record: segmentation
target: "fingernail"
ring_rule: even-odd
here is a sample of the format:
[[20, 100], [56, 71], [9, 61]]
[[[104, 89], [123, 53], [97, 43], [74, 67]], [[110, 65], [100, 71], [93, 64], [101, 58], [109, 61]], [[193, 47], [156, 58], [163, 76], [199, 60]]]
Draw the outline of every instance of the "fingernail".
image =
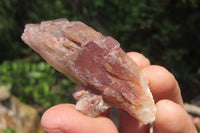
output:
[[49, 133], [65, 133], [59, 129], [48, 129], [44, 128], [45, 131]]

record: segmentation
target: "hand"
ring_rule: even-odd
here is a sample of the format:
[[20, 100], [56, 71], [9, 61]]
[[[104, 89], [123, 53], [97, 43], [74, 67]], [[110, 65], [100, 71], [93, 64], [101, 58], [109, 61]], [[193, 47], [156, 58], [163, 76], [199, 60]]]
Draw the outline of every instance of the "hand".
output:
[[[190, 117], [184, 109], [183, 107], [183, 103], [179, 87], [177, 82], [172, 74], [163, 67], [154, 65], [150, 65], [149, 60], [142, 55], [135, 52], [131, 52], [127, 54], [137, 63], [140, 68], [144, 70], [149, 81], [149, 85], [155, 101], [157, 108], [157, 112], [156, 119], [154, 123], [154, 133], [197, 133], [194, 125]], [[119, 133], [146, 133], [149, 129], [149, 125], [143, 125], [138, 121], [134, 118], [130, 116], [126, 111], [120, 110], [119, 115], [119, 132], [111, 120], [107, 116], [103, 115], [96, 118], [87, 117], [79, 112], [75, 109], [75, 105], [69, 104], [61, 104], [53, 107], [47, 110], [44, 114], [42, 118], [41, 123], [43, 127], [47, 132], [52, 133]]]

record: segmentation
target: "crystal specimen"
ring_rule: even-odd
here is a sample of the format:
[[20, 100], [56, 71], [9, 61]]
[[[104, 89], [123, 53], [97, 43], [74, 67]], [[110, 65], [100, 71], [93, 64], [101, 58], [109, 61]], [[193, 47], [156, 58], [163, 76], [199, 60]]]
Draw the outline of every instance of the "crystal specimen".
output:
[[86, 115], [94, 117], [102, 113], [110, 107], [112, 106], [124, 109], [143, 123], [146, 124], [155, 120], [156, 109], [152, 95], [149, 89], [147, 81], [143, 73], [132, 59], [120, 48], [120, 44], [114, 38], [105, 36], [79, 21], [74, 21], [70, 22], [66, 19], [56, 19], [58, 20], [44, 21], [39, 24], [26, 24], [22, 37], [23, 41], [42, 56], [49, 64], [59, 71], [63, 73], [73, 81], [82, 87], [78, 91], [73, 94], [77, 101], [76, 109]]

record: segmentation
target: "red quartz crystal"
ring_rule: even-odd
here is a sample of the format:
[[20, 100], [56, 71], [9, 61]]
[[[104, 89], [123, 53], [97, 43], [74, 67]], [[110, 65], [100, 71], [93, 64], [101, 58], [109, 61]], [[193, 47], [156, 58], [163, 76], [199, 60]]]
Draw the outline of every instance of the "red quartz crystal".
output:
[[94, 117], [105, 111], [112, 106], [124, 109], [139, 120], [145, 124], [154, 121], [156, 112], [156, 109], [153, 98], [148, 86], [148, 82], [143, 73], [132, 59], [120, 48], [120, 44], [114, 38], [105, 36], [86, 25], [81, 22], [70, 22], [66, 19], [57, 19], [59, 20], [45, 21], [40, 24], [27, 24], [24, 32], [22, 36], [23, 41], [37, 52], [51, 65], [56, 69], [64, 74], [72, 80], [81, 86], [79, 90], [73, 94], [77, 101], [76, 109], [77, 109], [84, 114], [89, 116]]

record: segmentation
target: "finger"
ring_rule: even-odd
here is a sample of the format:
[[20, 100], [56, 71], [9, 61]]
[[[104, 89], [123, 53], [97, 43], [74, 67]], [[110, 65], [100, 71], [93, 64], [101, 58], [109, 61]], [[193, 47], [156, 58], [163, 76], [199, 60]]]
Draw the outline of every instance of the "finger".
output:
[[190, 116], [187, 113], [180, 105], [170, 101], [171, 100], [162, 100], [157, 103], [157, 112], [156, 119], [154, 123], [154, 133], [197, 133], [197, 132], [193, 123]]
[[167, 70], [163, 67], [154, 65], [146, 67], [143, 69], [148, 79], [150, 88], [153, 95], [154, 99], [156, 102], [162, 99], [168, 99], [173, 101], [183, 106], [183, 103], [181, 95], [180, 89], [177, 82], [172, 74]]
[[[138, 120], [133, 117], [125, 111], [124, 110], [120, 110], [119, 121], [119, 132], [122, 133], [146, 133], [148, 131], [149, 127], [149, 125], [145, 125], [141, 124]], [[142, 69], [145, 67], [149, 66], [150, 65], [150, 61], [145, 57], [141, 54], [136, 52], [130, 52], [126, 54], [133, 59], [138, 66]]]
[[119, 132], [122, 133], [147, 133], [149, 129], [149, 125], [144, 125], [141, 123], [136, 119], [128, 113], [126, 111], [122, 110], [120, 110], [120, 113], [119, 118], [120, 116], [119, 123]]
[[128, 53], [127, 53], [136, 63], [140, 68], [144, 68], [144, 71], [149, 81], [149, 85], [152, 93], [156, 102], [162, 99], [169, 99], [183, 106], [183, 103], [181, 95], [180, 89], [177, 82], [172, 74], [164, 68], [160, 66], [152, 65], [150, 67], [150, 61], [141, 54], [136, 52], [130, 52]]
[[139, 53], [135, 52], [130, 52], [126, 54], [130, 57], [131, 57], [134, 62], [142, 69], [145, 67], [150, 65], [150, 61], [143, 55]]
[[47, 110], [42, 117], [41, 122], [42, 125], [45, 130], [50, 133], [98, 133], [102, 132], [104, 133], [108, 133], [113, 132], [111, 133], [116, 133], [118, 132], [115, 126], [112, 121], [108, 118], [103, 116], [98, 116], [100, 117], [94, 118], [88, 117], [82, 114], [76, 110], [74, 105], [70, 104], [62, 104], [55, 106]]

